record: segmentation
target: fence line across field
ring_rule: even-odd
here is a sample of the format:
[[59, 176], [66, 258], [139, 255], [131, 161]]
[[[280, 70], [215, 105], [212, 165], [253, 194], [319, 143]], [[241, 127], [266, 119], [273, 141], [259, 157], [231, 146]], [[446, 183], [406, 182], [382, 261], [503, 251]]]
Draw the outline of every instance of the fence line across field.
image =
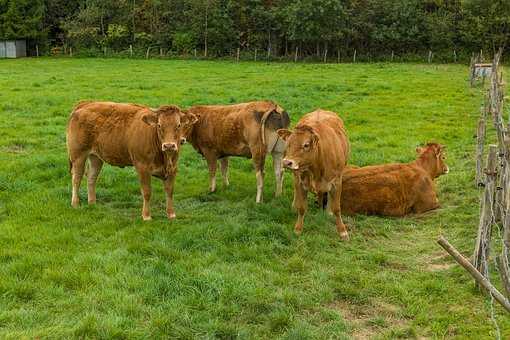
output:
[[[442, 236], [437, 242], [474, 277], [476, 286], [488, 292], [491, 297], [491, 317], [497, 329], [499, 328], [496, 321], [492, 304], [494, 298], [510, 313], [510, 176], [510, 119], [506, 125], [503, 116], [505, 109], [505, 85], [503, 79], [503, 73], [500, 67], [502, 48], [495, 55], [491, 64], [483, 63], [483, 52], [471, 57], [471, 64], [469, 77], [471, 86], [481, 77], [477, 74], [477, 68], [487, 70], [490, 66], [490, 74], [484, 73], [483, 76], [490, 76], [490, 83], [481, 110], [476, 132], [476, 173], [475, 184], [480, 190], [480, 216], [477, 235], [471, 264], [450, 244]], [[497, 144], [489, 144], [487, 154], [487, 161], [484, 168], [484, 156], [489, 120], [491, 120], [495, 131]], [[490, 277], [491, 257], [495, 257], [494, 269], [498, 272], [503, 290], [503, 294], [498, 291], [492, 283]], [[500, 246], [496, 241], [498, 236], [501, 241]], [[501, 250], [495, 249], [499, 245]]]

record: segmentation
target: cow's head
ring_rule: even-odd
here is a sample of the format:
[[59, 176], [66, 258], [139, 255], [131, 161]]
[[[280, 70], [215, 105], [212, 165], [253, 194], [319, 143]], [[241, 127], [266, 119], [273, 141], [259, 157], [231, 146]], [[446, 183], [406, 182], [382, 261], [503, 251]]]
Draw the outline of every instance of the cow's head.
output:
[[297, 170], [304, 170], [310, 167], [310, 166], [314, 161], [316, 154], [319, 141], [319, 137], [315, 131], [309, 126], [303, 125], [298, 127], [293, 131], [285, 129], [279, 129], [277, 132], [280, 138], [282, 138], [287, 144], [283, 161], [283, 166], [288, 169], [296, 171]]
[[449, 172], [449, 168], [446, 163], [445, 146], [441, 145], [437, 143], [428, 143], [423, 147], [417, 147], [416, 150], [418, 157], [422, 164], [429, 172], [432, 178], [438, 177]]
[[181, 111], [179, 107], [172, 105], [162, 106], [157, 109], [151, 109], [151, 112], [143, 116], [142, 119], [145, 123], [155, 128], [159, 139], [161, 143], [161, 149], [165, 152], [178, 152], [181, 144], [182, 144], [186, 141], [185, 136], [186, 131], [196, 122], [196, 117], [192, 114]]

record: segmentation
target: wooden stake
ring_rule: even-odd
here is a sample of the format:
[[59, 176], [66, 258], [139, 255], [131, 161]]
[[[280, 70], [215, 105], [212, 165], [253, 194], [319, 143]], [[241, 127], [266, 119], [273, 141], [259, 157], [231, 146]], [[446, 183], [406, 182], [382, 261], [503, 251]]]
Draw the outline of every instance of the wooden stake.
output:
[[297, 62], [298, 58], [298, 46], [296, 46], [294, 58], [294, 62]]
[[429, 50], [428, 59], [428, 63], [431, 63], [432, 59], [432, 52], [433, 51]]
[[71, 46], [69, 49], [70, 57], [73, 57], [73, 50]]
[[485, 119], [483, 117], [483, 111], [484, 109], [482, 105], [482, 117], [479, 119], [477, 131], [477, 140], [476, 163], [476, 184], [479, 188], [484, 186], [483, 170], [483, 156], [484, 146], [486, 127]]
[[133, 57], [133, 48], [132, 44], [129, 45], [130, 57]]
[[197, 55], [197, 50], [195, 47], [194, 52], [194, 56], [196, 59]]
[[36, 56], [39, 57], [39, 48], [37, 43], [36, 46]]
[[357, 62], [356, 61], [356, 56], [357, 52], [355, 48], [353, 58], [353, 63]]
[[438, 244], [442, 247], [463, 267], [464, 267], [475, 280], [476, 282], [484, 288], [510, 313], [510, 302], [491, 284], [489, 280], [485, 277], [461, 254], [442, 236], [437, 240]]
[[480, 203], [480, 218], [477, 237], [473, 259], [473, 264], [476, 269], [486, 277], [488, 277], [488, 260], [490, 252], [490, 244], [492, 228], [492, 225], [494, 221], [494, 201], [496, 185], [497, 172], [497, 146], [492, 143], [489, 147], [489, 152], [487, 160], [486, 177], [485, 187], [482, 199]]
[[258, 50], [256, 47], [254, 55], [254, 61], [257, 61], [257, 54]]
[[146, 59], [149, 59], [150, 51], [151, 47], [150, 46], [147, 48], [146, 55]]
[[160, 47], [160, 57], [163, 57], [163, 49], [164, 48]]
[[328, 49], [326, 46], [325, 48], [323, 62], [326, 63], [327, 61], [327, 57]]
[[454, 63], [458, 62], [457, 61], [457, 57], [456, 50], [453, 51], [454, 59]]
[[391, 56], [391, 62], [395, 61], [394, 60], [394, 52], [392, 49]]
[[106, 58], [107, 54], [107, 48], [105, 45], [103, 48], [104, 55]]
[[239, 62], [240, 56], [240, 48], [238, 47], [237, 49], [236, 62]]

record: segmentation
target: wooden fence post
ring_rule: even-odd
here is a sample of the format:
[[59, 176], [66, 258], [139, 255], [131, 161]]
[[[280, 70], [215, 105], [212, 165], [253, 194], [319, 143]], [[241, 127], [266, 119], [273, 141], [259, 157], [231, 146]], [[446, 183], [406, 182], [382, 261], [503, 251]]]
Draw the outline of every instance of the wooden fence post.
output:
[[73, 52], [72, 45], [69, 49], [70, 57], [73, 57]]
[[258, 49], [256, 47], [254, 55], [254, 61], [257, 61], [257, 53]]
[[150, 48], [150, 45], [147, 49], [146, 54], [146, 59], [149, 59], [150, 53], [151, 46]]
[[391, 56], [391, 62], [395, 61], [394, 60], [394, 52], [392, 49]]
[[133, 47], [131, 43], [129, 46], [130, 57], [133, 57]]
[[456, 51], [455, 49], [453, 53], [454, 57], [454, 63], [458, 62], [457, 61], [457, 56]]
[[36, 46], [36, 56], [39, 57], [39, 48], [37, 43]]
[[107, 55], [107, 47], [105, 46], [103, 47], [104, 57], [108, 56]]
[[480, 218], [478, 232], [473, 259], [473, 265], [483, 276], [488, 277], [488, 261], [490, 250], [490, 245], [492, 226], [494, 219], [493, 211], [494, 207], [495, 189], [497, 174], [497, 146], [492, 143], [489, 147], [489, 151], [487, 161], [485, 187], [480, 205]]
[[431, 63], [432, 59], [432, 52], [433, 51], [429, 50], [428, 59], [428, 63]]
[[236, 58], [236, 62], [239, 62], [240, 56], [240, 49], [238, 46], [237, 51]]
[[[476, 164], [476, 184], [479, 188], [484, 186], [483, 170], [483, 155], [485, 138], [486, 126], [485, 118], [483, 116], [483, 111], [482, 113], [482, 117], [479, 119], [477, 131], [477, 141]], [[485, 109], [482, 105], [482, 111]]]
[[194, 58], [198, 57], [197, 56], [197, 50], [195, 47], [194, 52]]
[[356, 61], [356, 56], [357, 52], [355, 48], [353, 58], [353, 63], [357, 62]]
[[328, 49], [326, 46], [325, 48], [323, 62], [326, 63], [327, 61], [327, 57]]

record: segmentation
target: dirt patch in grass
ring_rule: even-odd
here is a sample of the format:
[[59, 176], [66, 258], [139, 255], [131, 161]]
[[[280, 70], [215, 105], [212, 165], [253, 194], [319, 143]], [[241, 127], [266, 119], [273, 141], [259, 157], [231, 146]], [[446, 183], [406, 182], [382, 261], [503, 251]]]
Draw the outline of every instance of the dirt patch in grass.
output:
[[408, 321], [400, 316], [400, 307], [380, 300], [374, 300], [370, 303], [365, 305], [355, 305], [345, 301], [336, 301], [328, 305], [328, 308], [338, 311], [346, 322], [351, 326], [353, 339], [370, 339], [382, 335], [391, 329], [395, 329], [399, 330], [405, 328]]
[[427, 271], [434, 272], [447, 270], [451, 268], [455, 265], [446, 253], [438, 252], [424, 258], [424, 264]]
[[17, 154], [26, 153], [24, 145], [18, 144], [10, 144], [12, 145], [8, 145], [2, 148], [2, 151], [8, 153]]

